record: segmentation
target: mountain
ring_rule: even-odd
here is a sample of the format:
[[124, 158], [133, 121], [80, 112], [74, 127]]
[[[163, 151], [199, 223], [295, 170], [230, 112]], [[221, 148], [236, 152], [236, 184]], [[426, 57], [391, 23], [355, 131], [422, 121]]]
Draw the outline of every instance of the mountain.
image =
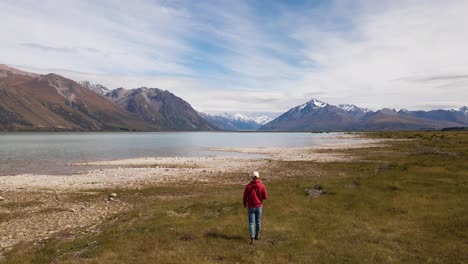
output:
[[356, 119], [353, 115], [338, 107], [328, 104], [316, 99], [312, 99], [304, 104], [291, 109], [277, 118], [266, 124], [259, 129], [261, 130], [287, 131], [291, 130], [295, 131], [306, 130], [346, 130]]
[[141, 130], [151, 130], [154, 126], [140, 120], [136, 117], [74, 81], [52, 73], [44, 75], [25, 72], [5, 65], [0, 65], [0, 130], [7, 131], [34, 131], [38, 130], [45, 131], [93, 131], [130, 129]]
[[220, 129], [224, 130], [239, 131], [243, 130], [244, 131], [251, 131], [256, 130], [265, 124], [273, 119], [265, 115], [249, 116], [244, 115], [239, 113], [231, 114], [225, 113], [221, 115], [210, 115], [205, 113], [201, 113], [201, 116], [214, 125]]
[[79, 83], [79, 84], [88, 89], [91, 90], [96, 93], [102, 96], [106, 95], [106, 94], [111, 91], [108, 88], [104, 86], [99, 84], [95, 84], [88, 81], [83, 81]]
[[150, 123], [155, 126], [160, 130], [182, 130], [186, 131], [205, 130], [217, 130], [217, 127], [211, 124], [198, 114], [198, 112], [192, 108], [190, 104], [178, 97], [168, 91], [155, 88], [150, 88], [143, 87], [135, 89], [127, 90], [120, 88], [113, 90], [105, 94], [105, 98], [130, 112], [134, 114], [140, 119]]
[[271, 130], [275, 131], [288, 130], [296, 131], [315, 130], [325, 131], [370, 130], [409, 130], [432, 129], [441, 129], [447, 127], [462, 127], [468, 125], [468, 119], [467, 108], [463, 107], [458, 110], [443, 110], [421, 111], [396, 110], [385, 108], [377, 111], [373, 111], [353, 105], [347, 104], [343, 104], [336, 106], [328, 104], [316, 99], [313, 99], [304, 104], [291, 109], [279, 117], [261, 127], [260, 130]]

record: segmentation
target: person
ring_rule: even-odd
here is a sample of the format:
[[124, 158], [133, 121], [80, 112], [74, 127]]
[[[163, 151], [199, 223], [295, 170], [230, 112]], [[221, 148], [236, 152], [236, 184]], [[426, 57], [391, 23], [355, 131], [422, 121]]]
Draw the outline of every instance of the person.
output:
[[265, 185], [260, 181], [260, 177], [259, 172], [255, 171], [250, 174], [252, 179], [250, 183], [246, 185], [244, 192], [243, 199], [244, 208], [247, 208], [250, 238], [250, 244], [253, 244], [254, 239], [259, 240], [260, 238], [261, 224], [263, 200], [267, 199], [267, 191]]

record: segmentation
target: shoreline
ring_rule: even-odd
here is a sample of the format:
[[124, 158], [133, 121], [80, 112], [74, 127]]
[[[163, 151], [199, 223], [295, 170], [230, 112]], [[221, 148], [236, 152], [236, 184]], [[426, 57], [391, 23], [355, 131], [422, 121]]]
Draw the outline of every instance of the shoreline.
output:
[[[24, 174], [0, 176], [0, 191], [49, 189], [54, 190], [69, 190], [111, 188], [132, 188], [144, 185], [166, 182], [198, 180], [205, 180], [214, 176], [211, 174], [237, 171], [240, 167], [246, 172], [265, 165], [268, 160], [283, 161], [311, 161], [318, 162], [351, 161], [355, 158], [339, 152], [340, 149], [350, 149], [383, 146], [383, 140], [372, 140], [372, 141], [349, 144], [325, 144], [318, 147], [262, 148], [210, 148], [211, 151], [261, 155], [265, 157], [239, 157], [221, 156], [199, 157], [146, 157], [112, 160], [91, 161], [69, 164], [77, 167], [81, 166], [85, 168], [92, 166], [91, 170], [68, 174]], [[327, 153], [319, 152], [324, 150], [331, 150]]]
[[[178, 184], [239, 184], [239, 178], [247, 178], [247, 172], [254, 170], [262, 171], [274, 161], [312, 161], [317, 162], [352, 161], [356, 158], [339, 152], [340, 149], [347, 149], [384, 146], [385, 140], [364, 140], [360, 141], [322, 145], [318, 147], [282, 148], [219, 148], [211, 151], [219, 151], [266, 155], [266, 158], [229, 157], [225, 156], [199, 157], [148, 157], [103, 161], [94, 161], [77, 163], [72, 165], [85, 167], [91, 165], [99, 168], [70, 175], [24, 174], [0, 177], [0, 195], [4, 200], [0, 202], [0, 255], [20, 242], [37, 241], [34, 243], [40, 243], [61, 232], [83, 232], [88, 233], [99, 232], [98, 225], [108, 217], [131, 209], [133, 205], [122, 202], [118, 199], [109, 199], [107, 195], [111, 192], [121, 192], [125, 190], [137, 190], [152, 186], [168, 186]], [[324, 154], [323, 150], [330, 150]], [[231, 175], [237, 175], [235, 179]]]

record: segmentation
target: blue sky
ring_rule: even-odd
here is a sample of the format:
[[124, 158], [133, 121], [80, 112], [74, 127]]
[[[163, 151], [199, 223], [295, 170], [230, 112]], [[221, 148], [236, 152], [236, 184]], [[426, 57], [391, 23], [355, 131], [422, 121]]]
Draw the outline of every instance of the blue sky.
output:
[[468, 103], [468, 34], [467, 1], [397, 1], [346, 1], [268, 1], [264, 0], [208, 1], [167, 1], [147, 0], [125, 1], [47, 0], [43, 1], [21, 0], [1, 0], [0, 5], [0, 21], [3, 26], [0, 38], [0, 63], [42, 73], [55, 72], [76, 80], [88, 80], [101, 83], [111, 88], [121, 87], [130, 88], [143, 86], [167, 89], [190, 102], [197, 110], [214, 113], [225, 112], [281, 112], [315, 97], [333, 104], [350, 103], [375, 109], [385, 107], [416, 109], [457, 108]]

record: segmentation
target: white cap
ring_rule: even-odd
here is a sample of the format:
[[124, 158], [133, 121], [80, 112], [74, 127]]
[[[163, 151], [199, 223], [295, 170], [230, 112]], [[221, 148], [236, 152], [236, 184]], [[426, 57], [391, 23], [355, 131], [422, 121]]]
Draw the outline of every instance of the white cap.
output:
[[260, 176], [258, 171], [254, 171], [251, 173], [251, 177], [254, 178], [260, 178]]

